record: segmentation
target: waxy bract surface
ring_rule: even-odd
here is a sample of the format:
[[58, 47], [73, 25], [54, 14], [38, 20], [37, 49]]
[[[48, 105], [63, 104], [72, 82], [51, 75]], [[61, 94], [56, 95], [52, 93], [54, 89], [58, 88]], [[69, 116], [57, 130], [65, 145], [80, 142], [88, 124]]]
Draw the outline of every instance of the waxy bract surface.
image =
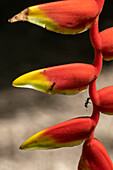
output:
[[102, 46], [102, 51], [103, 59], [108, 61], [113, 60], [113, 27], [110, 28], [105, 30], [101, 32], [100, 33], [101, 40]]
[[23, 21], [27, 21], [32, 23], [43, 27], [49, 30], [60, 33], [67, 34], [74, 34], [78, 33], [83, 32], [90, 28], [95, 24], [97, 17], [100, 13], [101, 11], [101, 7], [99, 3], [97, 1], [93, 0], [84, 0], [86, 1], [80, 0], [72, 0], [66, 1], [60, 1], [42, 4], [29, 7], [9, 20], [10, 22]]
[[25, 87], [30, 88], [41, 91], [46, 93], [53, 94], [74, 94], [80, 92], [85, 89], [86, 89], [89, 84], [90, 83], [97, 78], [97, 74], [96, 70], [94, 66], [89, 64], [76, 63], [74, 64], [70, 64], [52, 67], [38, 70], [27, 73], [14, 80], [13, 85], [13, 86], [20, 87]]
[[98, 91], [99, 99], [99, 104], [97, 106], [99, 110], [103, 113], [113, 115], [113, 86], [107, 86], [109, 87], [104, 87], [106, 88], [101, 89]]
[[101, 142], [100, 142], [96, 139], [92, 138], [87, 141], [85, 141], [83, 148], [82, 154], [81, 157], [78, 168], [78, 170], [113, 170], [113, 164], [105, 148], [102, 144]]
[[67, 147], [74, 146], [79, 144], [90, 137], [91, 136], [94, 129], [96, 125], [96, 123], [92, 118], [88, 117], [80, 117], [82, 118], [77, 118], [69, 120], [65, 122], [55, 125], [44, 130], [38, 133], [31, 137], [23, 143], [20, 147], [20, 149], [25, 149], [23, 150], [32, 149], [51, 149], [63, 147]]

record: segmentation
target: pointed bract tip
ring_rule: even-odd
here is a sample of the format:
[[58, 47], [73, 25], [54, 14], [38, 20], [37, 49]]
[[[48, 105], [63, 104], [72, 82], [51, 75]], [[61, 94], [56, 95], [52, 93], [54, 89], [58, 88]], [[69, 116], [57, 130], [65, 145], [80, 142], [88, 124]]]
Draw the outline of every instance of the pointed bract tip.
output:
[[29, 10], [27, 7], [26, 9], [22, 11], [18, 14], [14, 16], [10, 19], [8, 19], [8, 22], [13, 23], [14, 22], [23, 21], [27, 21], [27, 17]]
[[22, 145], [24, 144], [20, 145], [19, 149], [22, 150], [28, 150], [28, 148], [27, 148]]
[[19, 149], [22, 150], [22, 147], [20, 145]]
[[16, 79], [12, 82], [12, 86], [16, 87], [17, 85], [18, 84], [14, 82], [16, 82]]

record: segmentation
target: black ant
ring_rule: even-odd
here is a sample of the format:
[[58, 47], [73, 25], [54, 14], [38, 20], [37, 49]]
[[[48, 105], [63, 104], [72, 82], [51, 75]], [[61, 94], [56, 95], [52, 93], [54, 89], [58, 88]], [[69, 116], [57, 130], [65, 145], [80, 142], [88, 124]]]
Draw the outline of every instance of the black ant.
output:
[[88, 107], [89, 102], [90, 104], [89, 100], [92, 98], [88, 97], [84, 105], [87, 109]]

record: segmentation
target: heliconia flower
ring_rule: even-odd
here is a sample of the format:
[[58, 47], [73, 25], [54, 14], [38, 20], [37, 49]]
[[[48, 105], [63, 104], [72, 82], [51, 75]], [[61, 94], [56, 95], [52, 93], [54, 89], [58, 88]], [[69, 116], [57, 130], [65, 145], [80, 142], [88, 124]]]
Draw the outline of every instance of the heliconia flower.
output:
[[67, 34], [74, 34], [82, 32], [92, 27], [95, 23], [97, 16], [99, 16], [100, 13], [102, 9], [104, 2], [104, 0], [88, 0], [82, 1], [84, 0], [63, 0], [65, 1], [60, 1], [47, 3], [34, 6], [30, 7], [27, 8], [18, 14], [13, 17], [14, 18], [9, 19], [9, 22], [23, 21], [27, 21], [32, 23], [43, 27], [49, 30], [60, 33]]
[[103, 59], [105, 60], [109, 60], [107, 61], [112, 60], [113, 60], [113, 27], [110, 28], [105, 30], [101, 32], [100, 33], [101, 41], [102, 49]]
[[86, 117], [83, 117], [79, 118], [75, 118], [61, 123], [48, 128], [39, 132], [28, 139], [20, 146], [20, 149], [26, 150], [31, 149], [51, 149], [63, 147], [69, 147], [73, 146], [78, 145], [91, 136], [97, 123], [95, 119], [94, 118]]
[[93, 65], [88, 64], [76, 63], [72, 63], [74, 64], [69, 64], [58, 66], [51, 67], [43, 69], [41, 69], [27, 73], [21, 76], [15, 80], [13, 82], [13, 86], [20, 87], [25, 87], [30, 88], [41, 91], [46, 93], [53, 94], [74, 94], [79, 92], [87, 88], [87, 87], [91, 82], [97, 78], [97, 71]]
[[113, 164], [105, 148], [102, 144], [102, 143], [97, 140], [97, 139], [92, 138], [88, 140], [84, 142], [84, 144], [82, 153], [78, 168], [78, 170], [113, 170]]

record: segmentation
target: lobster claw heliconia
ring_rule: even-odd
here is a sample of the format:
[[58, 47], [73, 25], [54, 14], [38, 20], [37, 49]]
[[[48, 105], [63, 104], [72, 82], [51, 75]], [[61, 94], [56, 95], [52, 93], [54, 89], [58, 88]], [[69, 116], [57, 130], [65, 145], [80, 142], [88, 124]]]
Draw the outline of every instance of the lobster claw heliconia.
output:
[[53, 94], [75, 94], [87, 88], [87, 87], [91, 82], [97, 78], [97, 72], [94, 66], [89, 64], [75, 63], [71, 64], [64, 65], [51, 67], [34, 71], [27, 73], [17, 78], [17, 79], [13, 81], [13, 86], [19, 87], [23, 87], [30, 88], [41, 91], [46, 93]]
[[91, 137], [92, 134], [96, 125], [96, 121], [89, 117], [82, 117], [80, 118], [75, 118], [61, 123], [48, 128], [39, 132], [28, 139], [20, 146], [20, 149], [26, 150], [31, 149], [53, 149], [63, 147], [69, 147], [73, 146], [78, 145], [84, 141], [85, 140]]
[[32, 23], [43, 27], [49, 30], [60, 33], [67, 34], [74, 34], [78, 33], [83, 32], [88, 29], [92, 27], [95, 23], [95, 22], [101, 11], [104, 3], [104, 0], [84, 0], [86, 1], [80, 0], [66, 0], [64, 1], [60, 1], [48, 3], [37, 5], [30, 7], [27, 8], [18, 14], [13, 17], [14, 18], [9, 19], [9, 22], [23, 21], [27, 21]]
[[102, 144], [102, 143], [97, 140], [97, 139], [92, 138], [88, 140], [84, 142], [84, 144], [82, 153], [78, 168], [78, 170], [113, 170], [113, 164], [105, 148]]
[[113, 27], [109, 28], [101, 32], [100, 31], [101, 42], [102, 48], [101, 46], [102, 49], [103, 59], [108, 61], [113, 60]]

